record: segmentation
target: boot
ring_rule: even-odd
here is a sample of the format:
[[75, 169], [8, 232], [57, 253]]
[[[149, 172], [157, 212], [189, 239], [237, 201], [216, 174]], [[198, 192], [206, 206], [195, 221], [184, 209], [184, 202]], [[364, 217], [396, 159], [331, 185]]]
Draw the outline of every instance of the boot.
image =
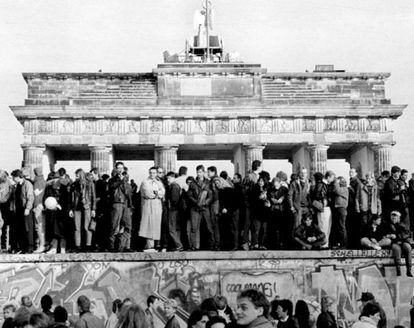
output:
[[401, 276], [401, 267], [402, 266], [398, 265], [396, 267], [396, 275], [397, 277]]
[[406, 276], [409, 277], [413, 277], [413, 275], [411, 271], [411, 266], [408, 266], [407, 264]]

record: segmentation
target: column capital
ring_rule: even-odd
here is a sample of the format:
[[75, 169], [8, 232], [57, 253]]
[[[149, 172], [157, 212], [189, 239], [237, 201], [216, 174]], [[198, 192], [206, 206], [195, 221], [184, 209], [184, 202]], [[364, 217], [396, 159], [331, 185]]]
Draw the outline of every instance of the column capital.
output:
[[263, 150], [266, 146], [266, 144], [243, 144], [243, 147], [246, 149], [252, 149]]
[[22, 144], [21, 146], [23, 150], [40, 150], [45, 151], [46, 149], [46, 145], [44, 144]]
[[89, 145], [90, 152], [91, 151], [111, 151], [113, 147], [112, 145], [102, 144], [101, 145], [97, 144], [95, 145]]
[[156, 150], [161, 150], [178, 149], [179, 147], [179, 145], [177, 144], [156, 144], [155, 147]]
[[326, 144], [309, 144], [307, 147], [308, 149], [313, 150], [327, 150], [329, 149], [330, 145]]
[[393, 145], [388, 143], [389, 144], [374, 144], [370, 147], [374, 150], [386, 149], [390, 149], [394, 146]]

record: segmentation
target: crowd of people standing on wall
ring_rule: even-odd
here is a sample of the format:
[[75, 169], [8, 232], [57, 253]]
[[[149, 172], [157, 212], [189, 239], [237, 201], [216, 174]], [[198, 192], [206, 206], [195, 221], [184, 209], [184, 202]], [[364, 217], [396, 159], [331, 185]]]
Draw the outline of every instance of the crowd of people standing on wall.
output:
[[3, 235], [2, 246], [4, 250], [24, 253], [101, 251], [105, 252], [156, 251], [239, 250], [294, 249], [311, 250], [347, 248], [354, 249], [365, 248], [377, 250], [388, 248], [393, 250], [399, 275], [402, 255], [406, 257], [407, 275], [411, 277], [411, 231], [414, 226], [414, 178], [409, 179], [407, 171], [393, 165], [391, 172], [385, 171], [378, 178], [368, 172], [364, 178], [359, 177], [356, 169], [350, 168], [350, 182], [331, 171], [314, 173], [310, 178], [305, 167], [288, 177], [283, 171], [277, 172], [274, 177], [262, 169], [262, 163], [257, 160], [252, 163], [251, 171], [244, 177], [237, 173], [232, 178], [223, 170], [219, 175], [216, 166], [205, 168], [202, 164], [196, 167], [196, 177], [187, 176], [187, 167], [180, 167], [178, 172], [166, 172], [160, 167], [150, 167], [148, 176], [140, 186], [130, 179], [128, 170], [122, 162], [117, 162], [111, 175], [99, 175], [97, 168], [87, 172], [77, 169], [73, 180], [63, 168], [51, 173], [44, 179], [41, 168], [35, 168], [33, 181], [20, 170], [14, 170], [10, 176], [4, 171], [0, 171], [0, 210]]
[[[220, 295], [204, 299], [200, 305], [188, 312], [184, 312], [179, 299], [162, 299], [155, 295], [150, 295], [147, 299], [146, 304], [137, 304], [133, 297], [112, 300], [111, 315], [104, 320], [93, 314], [93, 301], [83, 294], [78, 297], [75, 317], [69, 318], [67, 310], [62, 306], [53, 306], [52, 298], [47, 294], [42, 296], [40, 301], [41, 309], [36, 309], [28, 296], [22, 296], [20, 306], [13, 303], [8, 303], [3, 306], [3, 328], [162, 328], [182, 328], [183, 324], [189, 328], [337, 328], [341, 326], [337, 317], [336, 300], [332, 297], [325, 295], [321, 297], [320, 303], [313, 301], [297, 300], [295, 306], [291, 300], [276, 297], [270, 302], [262, 292], [254, 289], [246, 289], [238, 293], [234, 308], [230, 306], [226, 298]], [[363, 292], [358, 300], [360, 314], [353, 318], [352, 328], [387, 328], [387, 318], [384, 310], [373, 294], [369, 292]], [[414, 307], [410, 310], [411, 328], [414, 324]], [[404, 326], [394, 326], [400, 328]]]

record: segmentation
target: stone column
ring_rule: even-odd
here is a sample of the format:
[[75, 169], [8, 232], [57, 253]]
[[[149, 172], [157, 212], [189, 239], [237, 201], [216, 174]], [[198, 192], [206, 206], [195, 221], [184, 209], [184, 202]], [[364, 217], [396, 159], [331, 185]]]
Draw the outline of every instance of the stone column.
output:
[[99, 174], [106, 174], [104, 173], [110, 174], [110, 171], [112, 167], [111, 158], [110, 160], [110, 155], [112, 152], [112, 145], [97, 145], [95, 146], [90, 146], [90, 148], [91, 168], [97, 168], [99, 172]]
[[164, 172], [166, 173], [170, 171], [176, 172], [177, 160], [177, 155], [178, 145], [159, 145], [155, 147], [154, 159], [155, 165], [160, 167], [163, 168]]
[[357, 170], [359, 178], [365, 178], [365, 175], [369, 172], [373, 172], [374, 168], [373, 159], [373, 151], [366, 145], [357, 145], [352, 148], [348, 159], [347, 160], [349, 163], [351, 168], [355, 168]]
[[247, 175], [252, 166], [252, 161], [257, 160], [263, 161], [263, 149], [266, 147], [263, 145], [257, 144], [254, 144], [250, 145], [244, 145], [245, 157], [245, 174]]
[[308, 151], [305, 146], [297, 146], [299, 147], [294, 147], [292, 150], [292, 156], [290, 162], [291, 160], [292, 166], [292, 173], [298, 173], [301, 169], [302, 168], [306, 168], [309, 173], [310, 169], [310, 163]]
[[391, 166], [391, 150], [392, 146], [389, 144], [381, 144], [377, 145], [371, 146], [374, 153], [374, 171], [376, 178], [380, 175], [382, 171], [386, 170], [390, 170]]
[[23, 158], [22, 169], [27, 170], [31, 178], [35, 177], [34, 176], [34, 168], [38, 167], [42, 167], [43, 161], [43, 154], [45, 150], [45, 146], [41, 145], [22, 145], [23, 151]]
[[313, 176], [314, 173], [319, 172], [323, 174], [325, 174], [327, 170], [327, 151], [329, 147], [328, 145], [323, 145], [320, 144], [316, 145], [312, 145], [308, 146], [308, 148], [310, 159], [310, 176]]

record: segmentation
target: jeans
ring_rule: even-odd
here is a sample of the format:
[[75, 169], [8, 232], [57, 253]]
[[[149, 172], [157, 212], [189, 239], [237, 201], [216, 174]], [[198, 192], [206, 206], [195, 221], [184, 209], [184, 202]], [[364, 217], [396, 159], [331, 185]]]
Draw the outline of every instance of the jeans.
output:
[[38, 238], [38, 244], [39, 248], [43, 248], [45, 245], [45, 214], [43, 210], [43, 206], [41, 204], [34, 208], [33, 210], [35, 222], [35, 230], [37, 234]]
[[92, 238], [92, 231], [89, 230], [89, 226], [91, 222], [91, 210], [89, 209], [85, 209], [81, 210], [75, 210], [74, 212], [75, 230], [75, 246], [80, 248], [81, 244], [82, 231], [85, 238], [85, 245], [87, 246], [91, 246]]
[[211, 223], [210, 212], [209, 208], [201, 210], [192, 208], [190, 215], [190, 247], [194, 249], [200, 249], [200, 229], [201, 221], [204, 220], [206, 224], [207, 232], [207, 242], [208, 248], [212, 249], [214, 246], [213, 227]]
[[257, 219], [253, 219], [252, 240], [252, 245], [255, 245], [264, 246], [266, 241], [267, 241], [267, 223], [268, 222]]
[[391, 247], [393, 253], [395, 265], [400, 267], [401, 263], [401, 255], [403, 254], [405, 258], [406, 263], [407, 271], [411, 271], [412, 262], [411, 253], [412, 249], [410, 244], [406, 242], [401, 242], [403, 243], [393, 243]]
[[343, 207], [338, 207], [333, 209], [332, 218], [332, 241], [334, 245], [338, 244], [342, 247], [346, 247], [347, 245], [346, 221], [347, 213], [347, 209]]
[[25, 210], [19, 211], [18, 210], [16, 218], [18, 222], [17, 227], [17, 234], [18, 236], [20, 249], [24, 252], [32, 252], [34, 247], [34, 220], [33, 213], [34, 212], [30, 211], [29, 215], [25, 216], [23, 212]]
[[179, 213], [177, 209], [170, 208], [168, 212], [168, 219], [169, 237], [175, 249], [180, 249], [183, 247], [181, 241], [181, 232], [179, 219], [178, 214]]
[[110, 227], [109, 240], [109, 246], [110, 250], [114, 250], [115, 244], [116, 235], [119, 233], [120, 229], [120, 225], [121, 221], [125, 214], [126, 206], [124, 203], [114, 203], [112, 204], [111, 217]]

